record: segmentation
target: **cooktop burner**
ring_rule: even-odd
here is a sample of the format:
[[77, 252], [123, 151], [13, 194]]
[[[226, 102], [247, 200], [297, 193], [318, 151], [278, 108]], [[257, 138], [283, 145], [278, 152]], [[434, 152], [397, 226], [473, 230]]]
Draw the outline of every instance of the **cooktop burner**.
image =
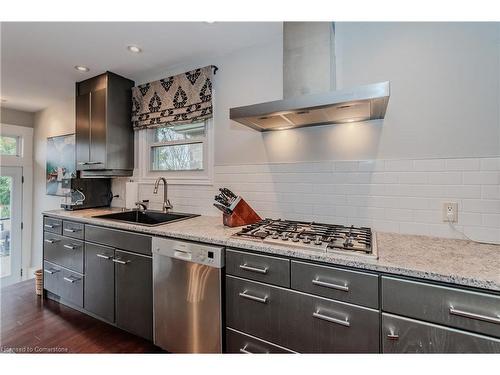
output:
[[312, 222], [303, 222], [278, 219], [276, 220], [267, 218], [257, 223], [245, 227], [234, 235], [243, 238], [259, 240], [264, 242], [295, 246], [317, 251], [347, 253], [376, 257], [376, 249], [374, 237], [370, 228], [338, 225]]

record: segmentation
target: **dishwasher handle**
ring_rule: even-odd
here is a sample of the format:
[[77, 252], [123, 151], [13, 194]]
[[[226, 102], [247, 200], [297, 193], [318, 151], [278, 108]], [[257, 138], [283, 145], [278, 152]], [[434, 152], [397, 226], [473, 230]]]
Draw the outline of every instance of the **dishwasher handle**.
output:
[[174, 249], [174, 256], [175, 258], [187, 261], [191, 261], [192, 259], [192, 253], [188, 251], [178, 249]]

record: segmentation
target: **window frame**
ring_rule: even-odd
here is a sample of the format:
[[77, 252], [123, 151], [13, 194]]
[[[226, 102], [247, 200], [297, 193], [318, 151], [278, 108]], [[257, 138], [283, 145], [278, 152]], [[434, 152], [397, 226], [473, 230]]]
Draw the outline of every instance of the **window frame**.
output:
[[[165, 177], [169, 183], [176, 184], [199, 185], [213, 185], [213, 154], [214, 150], [213, 143], [213, 118], [205, 120], [205, 136], [202, 138], [160, 142], [155, 142], [155, 129], [150, 129], [140, 130], [136, 132], [136, 142], [139, 146], [136, 151], [136, 161], [138, 161], [134, 176], [139, 178], [144, 181], [153, 180], [159, 177]], [[199, 170], [170, 171], [168, 170], [153, 170], [153, 148], [160, 146], [180, 145], [185, 144], [193, 144], [196, 143], [203, 143], [203, 169]]]

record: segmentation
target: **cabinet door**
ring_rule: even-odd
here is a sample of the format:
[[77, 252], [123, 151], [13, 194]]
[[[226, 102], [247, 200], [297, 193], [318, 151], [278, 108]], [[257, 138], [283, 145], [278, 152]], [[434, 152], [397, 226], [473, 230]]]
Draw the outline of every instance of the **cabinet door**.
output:
[[84, 308], [90, 312], [110, 322], [114, 322], [114, 307], [115, 309], [114, 298], [115, 283], [114, 272], [114, 249], [112, 248], [88, 243], [85, 246], [85, 265], [86, 277], [84, 293]]
[[152, 341], [153, 322], [152, 279], [152, 264], [151, 257], [133, 254], [125, 251], [115, 250], [115, 284], [116, 322], [117, 326], [137, 335]]
[[88, 169], [104, 169], [106, 160], [106, 88], [91, 92], [90, 101], [90, 129], [89, 134], [90, 138], [89, 165]]
[[76, 96], [76, 152], [77, 170], [83, 170], [87, 169], [90, 155], [89, 156], [90, 149], [89, 145], [90, 139], [90, 93]]
[[485, 336], [438, 325], [384, 313], [382, 316], [382, 344], [384, 353], [500, 353], [500, 339]]

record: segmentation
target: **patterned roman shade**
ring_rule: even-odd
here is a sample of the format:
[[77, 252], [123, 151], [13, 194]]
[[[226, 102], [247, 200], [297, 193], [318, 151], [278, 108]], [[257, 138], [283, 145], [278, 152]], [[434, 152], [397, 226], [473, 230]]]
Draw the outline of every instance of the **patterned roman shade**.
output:
[[188, 72], [138, 86], [132, 89], [132, 121], [134, 130], [197, 122], [212, 118], [213, 109], [212, 102], [212, 76], [218, 68], [214, 66], [206, 66], [206, 67], [193, 70]]

